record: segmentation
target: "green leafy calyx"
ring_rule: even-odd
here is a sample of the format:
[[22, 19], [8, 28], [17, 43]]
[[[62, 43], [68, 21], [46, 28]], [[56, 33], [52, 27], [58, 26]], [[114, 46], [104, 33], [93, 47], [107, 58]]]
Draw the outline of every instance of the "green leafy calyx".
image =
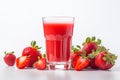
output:
[[114, 65], [115, 64], [115, 60], [117, 60], [117, 56], [116, 55], [109, 52], [106, 52], [106, 53], [103, 58], [104, 61], [106, 61], [106, 65], [110, 64]]
[[72, 46], [72, 52], [79, 52], [81, 48], [79, 45], [76, 45], [76, 47]]
[[85, 41], [85, 43], [84, 41], [82, 45], [84, 46], [86, 43], [92, 42], [97, 43], [95, 44], [100, 45], [101, 44], [101, 40], [99, 39], [97, 39], [97, 41], [95, 36], [91, 37], [87, 37]]
[[41, 55], [44, 57], [42, 58], [46, 58], [46, 54]]
[[42, 48], [43, 47], [39, 47], [36, 43], [36, 41], [31, 41], [31, 46], [36, 49], [38, 50]]
[[5, 51], [4, 54], [14, 54], [14, 51], [8, 52]]

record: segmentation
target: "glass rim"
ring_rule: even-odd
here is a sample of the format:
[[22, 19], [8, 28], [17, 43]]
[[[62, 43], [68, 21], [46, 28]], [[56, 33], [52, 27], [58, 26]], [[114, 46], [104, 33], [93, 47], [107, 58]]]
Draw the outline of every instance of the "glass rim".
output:
[[43, 22], [59, 22], [57, 23], [62, 22], [70, 22], [71, 23], [72, 22], [73, 23], [75, 19], [75, 17], [65, 16], [48, 16], [46, 17], [42, 17]]
[[74, 18], [76, 17], [68, 16], [45, 16], [43, 17], [41, 18]]

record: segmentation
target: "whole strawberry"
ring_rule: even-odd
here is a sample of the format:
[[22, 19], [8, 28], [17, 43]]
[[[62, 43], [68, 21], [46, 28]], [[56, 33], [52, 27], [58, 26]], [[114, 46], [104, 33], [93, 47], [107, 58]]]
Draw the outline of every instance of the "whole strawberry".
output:
[[115, 65], [115, 60], [117, 60], [117, 56], [115, 54], [111, 53], [107, 50], [103, 51], [97, 53], [99, 54], [95, 57], [95, 63], [98, 68], [103, 70], [107, 70], [111, 68]]
[[15, 54], [14, 56], [14, 51], [10, 52], [6, 52], [5, 50], [4, 54], [5, 52], [4, 61], [8, 66], [14, 66], [16, 58]]
[[107, 49], [103, 46], [97, 46], [99, 47], [95, 50], [97, 51], [94, 51], [90, 54], [87, 56], [89, 60], [89, 66], [94, 69], [98, 69], [98, 68], [95, 63], [96, 56], [100, 53], [98, 52], [106, 51]]
[[[95, 58], [92, 52], [95, 52], [101, 43], [101, 40], [99, 39], [96, 40], [96, 37], [91, 37], [93, 38], [87, 37], [85, 42], [83, 44], [82, 52], [86, 53], [86, 56], [89, 57], [89, 66], [94, 69], [97, 68], [95, 64]], [[89, 56], [90, 54], [90, 58]]]
[[89, 38], [91, 37], [87, 37], [85, 42], [83, 44], [82, 52], [86, 52], [87, 57], [89, 53], [90, 54], [93, 52], [91, 51], [96, 51], [96, 50], [101, 43], [101, 40], [99, 39], [97, 39], [97, 42], [95, 37]]
[[37, 45], [36, 46], [36, 41], [32, 41], [31, 44], [31, 46], [24, 48], [23, 53], [22, 51], [22, 56], [29, 56], [30, 58], [30, 59], [29, 63], [27, 67], [33, 67], [33, 65], [38, 59], [38, 57], [42, 58], [42, 56], [39, 50], [40, 49], [42, 48], [40, 47]]

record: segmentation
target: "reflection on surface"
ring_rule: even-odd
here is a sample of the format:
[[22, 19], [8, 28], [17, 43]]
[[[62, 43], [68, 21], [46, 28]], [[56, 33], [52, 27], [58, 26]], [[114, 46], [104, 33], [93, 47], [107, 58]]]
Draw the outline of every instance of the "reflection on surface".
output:
[[71, 70], [67, 71], [57, 70], [59, 71], [48, 70], [44, 70], [28, 69], [18, 69], [14, 67], [5, 67], [1, 69], [0, 72], [0, 79], [3, 80], [118, 80], [120, 77], [119, 75], [120, 73], [117, 68], [117, 70], [115, 69], [113, 69], [109, 71], [96, 70], [92, 70], [76, 71]]
[[66, 72], [64, 71], [50, 71], [50, 73], [46, 75], [46, 78], [48, 78], [48, 80], [71, 80], [70, 75], [66, 70]]

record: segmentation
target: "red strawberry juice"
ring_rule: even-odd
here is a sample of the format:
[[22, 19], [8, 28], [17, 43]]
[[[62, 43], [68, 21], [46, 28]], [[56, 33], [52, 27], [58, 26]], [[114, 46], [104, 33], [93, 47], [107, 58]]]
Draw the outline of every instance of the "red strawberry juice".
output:
[[43, 21], [44, 37], [45, 35], [46, 45], [46, 50], [47, 58], [48, 62], [68, 62], [70, 58], [71, 48], [72, 41], [73, 29], [74, 25], [73, 21], [63, 22], [65, 21], [61, 22], [57, 21], [56, 22], [52, 21], [48, 21], [47, 23], [47, 21]]

